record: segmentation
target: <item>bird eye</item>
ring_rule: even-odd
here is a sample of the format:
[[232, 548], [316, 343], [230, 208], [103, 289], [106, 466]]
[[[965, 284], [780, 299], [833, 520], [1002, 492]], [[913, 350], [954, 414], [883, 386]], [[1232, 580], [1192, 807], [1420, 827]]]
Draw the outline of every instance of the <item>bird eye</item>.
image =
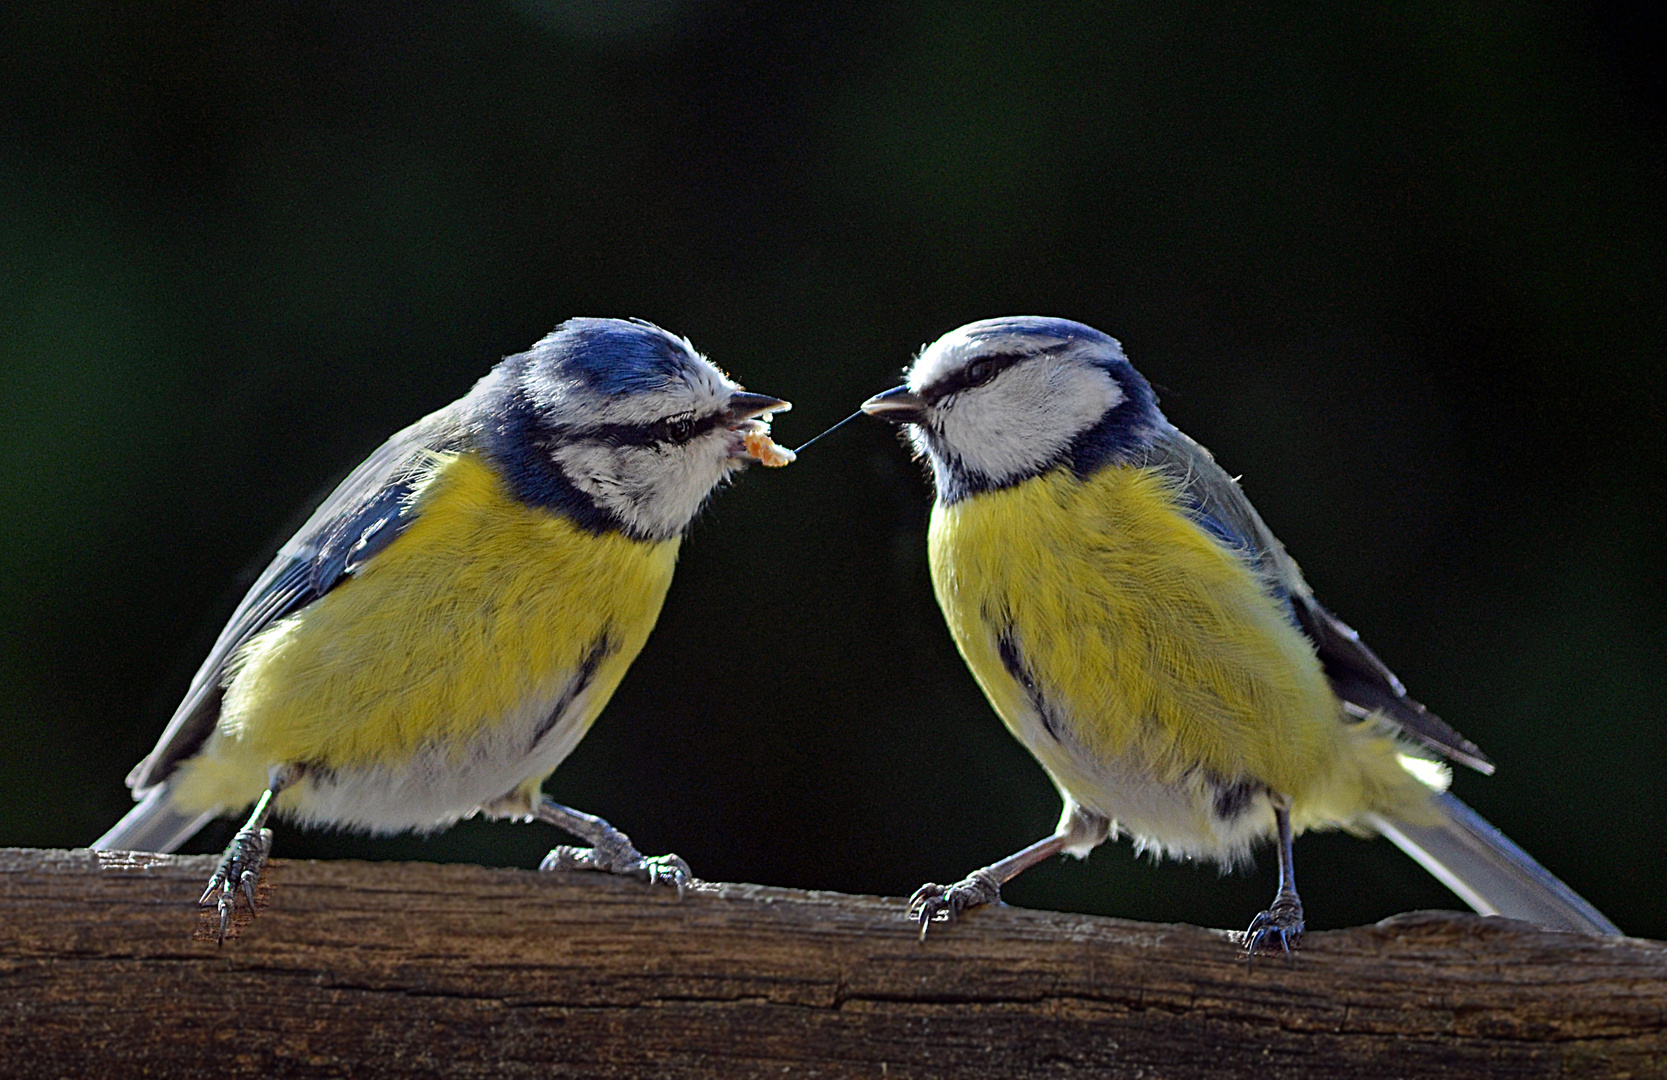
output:
[[995, 360], [988, 358], [975, 361], [969, 365], [966, 371], [968, 385], [974, 387], [982, 385], [990, 381], [997, 374], [999, 369]]
[[665, 430], [670, 440], [678, 442], [686, 441], [691, 435], [694, 427], [694, 421], [692, 417], [684, 417], [666, 422]]

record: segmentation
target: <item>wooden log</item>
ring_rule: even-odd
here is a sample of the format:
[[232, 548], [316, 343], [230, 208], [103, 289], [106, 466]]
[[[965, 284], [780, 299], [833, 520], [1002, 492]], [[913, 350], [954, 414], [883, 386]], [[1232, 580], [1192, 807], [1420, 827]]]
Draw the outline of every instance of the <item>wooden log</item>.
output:
[[197, 898], [214, 858], [0, 848], [0, 1072], [9, 1077], [236, 1076], [659, 1077], [1327, 1077], [1667, 1077], [1667, 944], [1550, 933], [1511, 921], [1440, 912], [1413, 913], [1351, 930], [1308, 934], [1298, 954], [1246, 963], [1228, 931], [1006, 908], [976, 911], [918, 941], [900, 900], [708, 883], [685, 894], [612, 878], [451, 865], [275, 861], [267, 871], [265, 912], [224, 945], [194, 939]]

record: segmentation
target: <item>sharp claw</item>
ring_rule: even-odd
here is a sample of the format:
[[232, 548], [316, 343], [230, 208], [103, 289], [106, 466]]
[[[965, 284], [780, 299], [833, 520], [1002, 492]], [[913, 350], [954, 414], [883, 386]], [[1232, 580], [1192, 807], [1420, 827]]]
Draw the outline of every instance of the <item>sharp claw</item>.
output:
[[637, 867], [623, 871], [629, 873], [641, 873], [651, 886], [668, 885], [675, 887], [679, 900], [682, 900], [686, 883], [692, 878], [692, 874], [684, 860], [673, 854], [649, 858], [636, 857]]
[[1277, 899], [1271, 908], [1258, 914], [1252, 921], [1245, 933], [1244, 946], [1245, 960], [1251, 959], [1261, 952], [1272, 952], [1273, 943], [1277, 942], [1282, 952], [1287, 956], [1292, 955], [1293, 946], [1300, 941], [1304, 927], [1301, 905]]
[[946, 917], [946, 921], [956, 922], [963, 909], [1000, 902], [1000, 884], [987, 870], [981, 870], [950, 886], [928, 883], [920, 887], [910, 898], [906, 913], [920, 924], [920, 939], [924, 941], [930, 925], [941, 911]]
[[919, 927], [918, 939], [924, 943], [930, 924], [944, 904], [945, 887], [935, 883], [926, 883], [919, 887], [910, 897], [906, 909], [906, 915], [918, 923]]
[[915, 916], [919, 926], [918, 940], [923, 943], [926, 939], [930, 925], [940, 908], [939, 904], [934, 901], [924, 902]]
[[246, 899], [251, 915], [258, 915], [257, 888], [270, 846], [271, 832], [264, 829], [256, 831], [244, 829], [235, 836], [199, 900], [199, 908], [214, 908], [218, 923], [216, 939], [223, 944], [235, 920], [239, 895]]
[[693, 878], [692, 872], [685, 861], [673, 854], [669, 854], [645, 861], [651, 866], [650, 883], [662, 885], [668, 884], [675, 887], [680, 901], [683, 897], [686, 886]]

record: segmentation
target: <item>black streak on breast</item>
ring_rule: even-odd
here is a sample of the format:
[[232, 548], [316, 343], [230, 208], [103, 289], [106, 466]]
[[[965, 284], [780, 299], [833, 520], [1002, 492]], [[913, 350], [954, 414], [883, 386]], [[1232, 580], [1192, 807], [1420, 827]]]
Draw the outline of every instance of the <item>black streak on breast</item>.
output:
[[1057, 742], [1060, 738], [1055, 719], [1051, 713], [1051, 708], [1035, 679], [1024, 662], [1015, 639], [1013, 628], [1009, 624], [999, 635], [997, 641], [998, 654], [1005, 669], [1025, 690], [1033, 707], [1037, 711], [1048, 734]]
[[1206, 771], [1205, 782], [1213, 797], [1212, 807], [1217, 818], [1230, 822], [1250, 810], [1258, 797], [1266, 791], [1265, 786], [1254, 781], [1242, 779], [1230, 782], [1216, 774]]
[[535, 730], [529, 748], [529, 752], [560, 722], [576, 700], [591, 683], [600, 664], [616, 648], [609, 633], [604, 632], [585, 654], [558, 701], [551, 711]]

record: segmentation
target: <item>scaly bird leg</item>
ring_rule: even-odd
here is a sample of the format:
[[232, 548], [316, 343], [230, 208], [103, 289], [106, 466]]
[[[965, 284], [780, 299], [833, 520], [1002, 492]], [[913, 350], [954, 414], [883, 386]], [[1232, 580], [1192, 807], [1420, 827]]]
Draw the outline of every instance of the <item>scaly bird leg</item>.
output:
[[532, 817], [587, 841], [591, 847], [560, 846], [551, 850], [541, 863], [540, 870], [590, 870], [640, 878], [654, 884], [668, 884], [676, 887], [680, 898], [685, 886], [695, 879], [686, 862], [674, 854], [646, 858], [634, 847], [627, 835], [599, 817], [581, 812], [557, 803], [541, 794], [533, 808]]
[[1107, 839], [1111, 826], [1107, 819], [1069, 804], [1054, 834], [1004, 859], [974, 872], [959, 882], [947, 886], [931, 883], [923, 884], [910, 898], [906, 913], [919, 923], [920, 937], [924, 941], [929, 926], [941, 911], [952, 922], [968, 908], [1000, 901], [1000, 887], [1024, 871], [1068, 849], [1080, 855]]
[[1275, 942], [1287, 955], [1300, 939], [1304, 930], [1303, 908], [1295, 886], [1292, 840], [1288, 803], [1281, 799], [1275, 799], [1273, 805], [1278, 832], [1279, 884], [1275, 899], [1269, 909], [1257, 915], [1245, 934], [1245, 954], [1247, 959], [1262, 951], [1272, 952]]
[[247, 900], [251, 915], [256, 915], [256, 886], [271, 849], [273, 832], [263, 826], [279, 793], [299, 780], [303, 772], [301, 765], [287, 764], [269, 769], [269, 787], [258, 798], [246, 823], [233, 837], [199, 901], [200, 907], [207, 908], [213, 902], [218, 914], [218, 941], [223, 944], [235, 913], [237, 898], [240, 892]]

